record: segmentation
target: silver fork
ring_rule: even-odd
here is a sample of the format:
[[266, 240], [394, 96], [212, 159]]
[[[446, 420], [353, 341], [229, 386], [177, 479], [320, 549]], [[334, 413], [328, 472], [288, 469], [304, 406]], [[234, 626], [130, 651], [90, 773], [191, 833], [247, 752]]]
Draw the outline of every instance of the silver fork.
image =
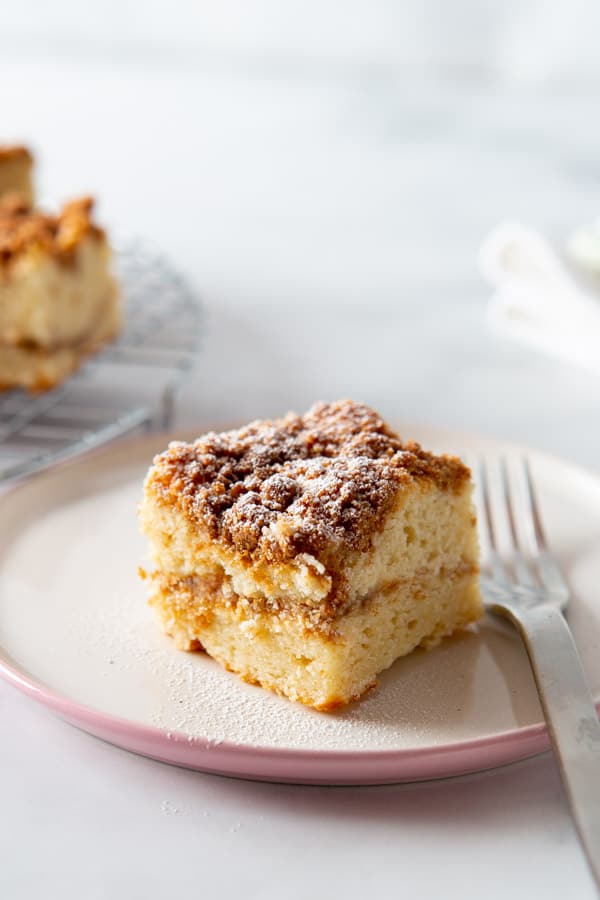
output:
[[[495, 467], [482, 458], [478, 464], [483, 510], [481, 526], [489, 547], [489, 573], [483, 573], [481, 580], [483, 596], [487, 610], [507, 618], [518, 628], [527, 650], [555, 754], [558, 761], [574, 821], [596, 883], [600, 888], [600, 724], [571, 632], [562, 613], [569, 601], [569, 589], [556, 560], [549, 549], [543, 528], [529, 465], [525, 458], [514, 462], [520, 473], [520, 492], [504, 458]], [[510, 546], [509, 556], [505, 559], [500, 551], [499, 535], [503, 527]]]

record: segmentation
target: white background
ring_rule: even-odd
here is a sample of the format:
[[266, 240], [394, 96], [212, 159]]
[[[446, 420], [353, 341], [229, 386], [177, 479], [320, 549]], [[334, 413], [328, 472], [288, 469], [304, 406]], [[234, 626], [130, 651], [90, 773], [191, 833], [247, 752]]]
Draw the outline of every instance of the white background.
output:
[[[600, 216], [600, 9], [594, 2], [347, 2], [105, 2], [92, 5], [61, 0], [51, 3], [2, 3], [0, 11], [0, 138], [28, 141], [38, 153], [40, 194], [49, 205], [83, 191], [99, 195], [101, 217], [114, 233], [142, 235], [162, 247], [197, 286], [206, 307], [206, 342], [194, 377], [183, 390], [179, 420], [200, 423], [300, 410], [319, 398], [351, 396], [371, 402], [388, 417], [490, 432], [529, 443], [598, 469], [600, 456], [599, 380], [493, 338], [484, 320], [487, 291], [477, 271], [477, 250], [487, 231], [500, 219], [523, 219], [560, 240], [575, 226]], [[550, 756], [494, 772], [440, 783], [371, 789], [313, 789], [244, 783], [170, 769], [99, 743], [54, 720], [3, 685], [0, 689], [0, 892], [3, 898], [158, 898], [184, 889], [226, 897], [389, 896], [438, 897], [594, 897]]]

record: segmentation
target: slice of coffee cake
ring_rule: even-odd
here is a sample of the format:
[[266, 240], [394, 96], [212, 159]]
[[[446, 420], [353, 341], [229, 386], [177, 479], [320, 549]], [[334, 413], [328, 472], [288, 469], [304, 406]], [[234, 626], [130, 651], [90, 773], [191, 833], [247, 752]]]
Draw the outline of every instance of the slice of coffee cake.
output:
[[57, 217], [34, 210], [16, 194], [0, 201], [0, 388], [20, 387], [35, 391], [51, 388], [72, 372], [83, 359], [117, 334], [121, 324], [121, 309], [116, 284], [110, 270], [110, 251], [105, 232], [92, 219], [93, 203], [90, 197], [67, 203]]
[[154, 570], [147, 575], [152, 585], [151, 600], [166, 631], [181, 649], [202, 649], [246, 680], [325, 711], [353, 701], [374, 684], [378, 673], [418, 646], [434, 646], [443, 637], [479, 618], [482, 612], [478, 588], [476, 523], [471, 498], [470, 472], [458, 458], [432, 455], [415, 443], [404, 443], [371, 408], [351, 401], [315, 405], [305, 416], [290, 414], [281, 420], [253, 422], [241, 430], [207, 434], [191, 444], [174, 443], [155, 459], [146, 479], [139, 520], [149, 541]]

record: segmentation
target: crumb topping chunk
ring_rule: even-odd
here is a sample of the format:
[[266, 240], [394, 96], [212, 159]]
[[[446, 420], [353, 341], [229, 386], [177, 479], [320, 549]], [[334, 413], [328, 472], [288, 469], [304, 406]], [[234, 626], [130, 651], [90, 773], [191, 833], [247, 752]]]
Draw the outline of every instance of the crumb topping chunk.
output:
[[72, 259], [73, 252], [84, 236], [90, 235], [101, 239], [105, 237], [104, 232], [92, 220], [94, 201], [92, 197], [83, 197], [67, 203], [58, 215], [51, 215], [31, 208], [19, 193], [4, 195], [0, 201], [0, 263], [6, 265], [22, 253], [35, 249], [48, 254], [61, 261], [66, 262]]

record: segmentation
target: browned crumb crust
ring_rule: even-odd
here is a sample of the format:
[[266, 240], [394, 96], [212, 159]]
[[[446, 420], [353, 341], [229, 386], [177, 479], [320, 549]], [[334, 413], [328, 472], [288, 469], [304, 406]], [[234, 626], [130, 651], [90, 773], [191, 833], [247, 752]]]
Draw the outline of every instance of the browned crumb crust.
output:
[[72, 262], [74, 251], [85, 236], [89, 235], [100, 239], [104, 238], [104, 231], [91, 221], [94, 202], [91, 197], [85, 197], [74, 200], [66, 204], [58, 215], [54, 216], [32, 209], [19, 194], [8, 194], [0, 200], [0, 264], [8, 265], [21, 254], [35, 248], [52, 256], [60, 262], [67, 263]]
[[417, 481], [434, 483], [443, 490], [459, 491], [471, 475], [467, 467], [455, 457], [432, 455], [413, 442], [404, 443], [370, 407], [348, 400], [316, 404], [303, 417], [292, 413], [276, 421], [256, 421], [239, 430], [208, 434], [189, 444], [176, 442], [156, 458], [146, 486], [158, 503], [178, 508], [184, 515], [209, 533], [210, 538], [221, 542], [248, 559], [279, 562], [306, 552], [320, 559], [343, 551], [367, 550], [401, 488]]
[[17, 158], [21, 158], [31, 163], [33, 162], [33, 157], [30, 151], [25, 146], [19, 145], [0, 145], [0, 162], [7, 160], [12, 160]]
[[[378, 687], [378, 683], [375, 678], [371, 683], [366, 685], [361, 691], [348, 698], [334, 697], [327, 701], [320, 704], [316, 704], [308, 701], [300, 697], [297, 698], [297, 702], [322, 712], [333, 712], [359, 700], [367, 694], [371, 693]], [[225, 670], [236, 675], [247, 684], [267, 689], [278, 695], [289, 699], [283, 691], [269, 684], [263, 685], [259, 679], [246, 674], [240, 673], [225, 663], [222, 664]]]

